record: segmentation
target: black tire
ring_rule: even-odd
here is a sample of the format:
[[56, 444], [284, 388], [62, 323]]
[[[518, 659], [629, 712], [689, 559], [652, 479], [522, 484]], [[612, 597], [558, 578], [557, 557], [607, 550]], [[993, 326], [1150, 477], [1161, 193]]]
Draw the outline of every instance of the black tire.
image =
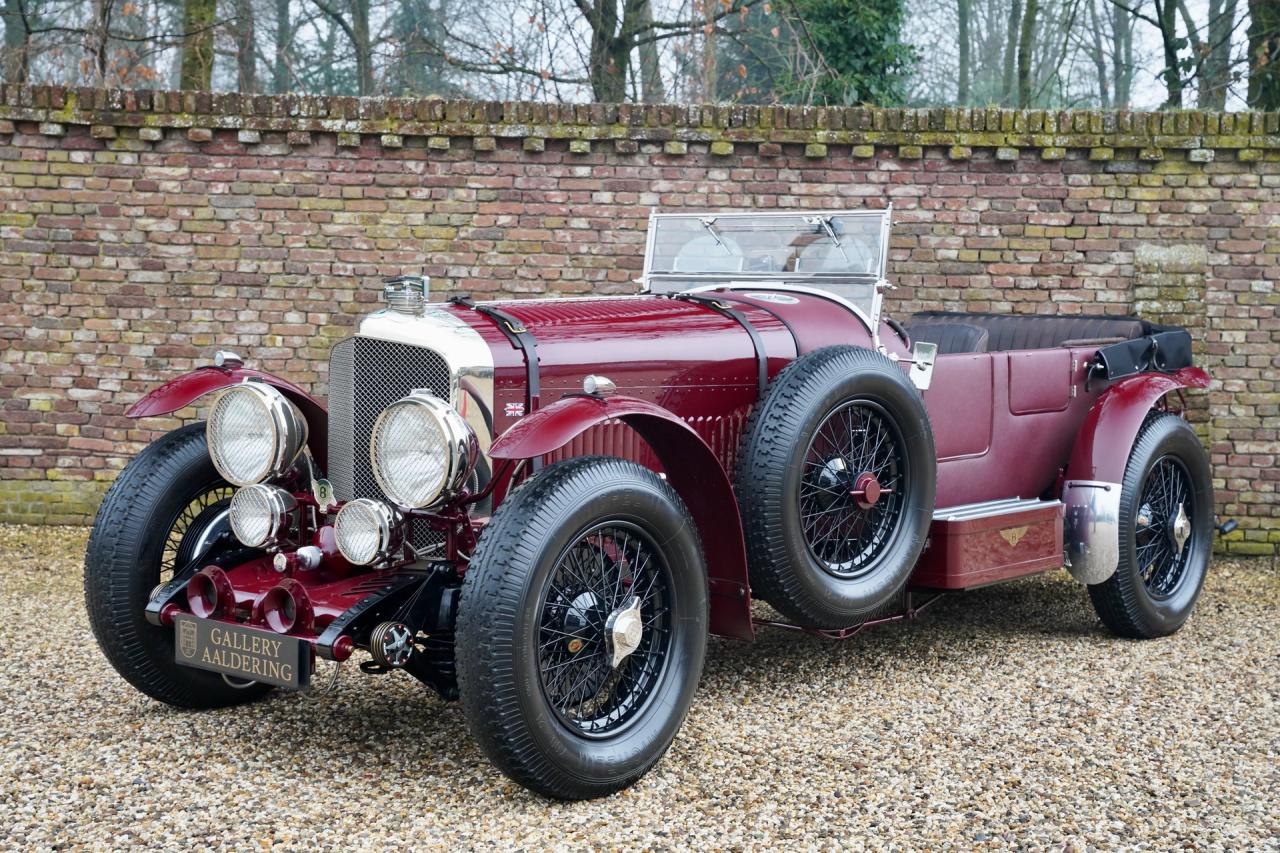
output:
[[[1087, 587], [1099, 618], [1115, 635], [1143, 640], [1173, 634], [1186, 622], [1202, 589], [1212, 550], [1213, 518], [1213, 493], [1209, 459], [1193, 428], [1178, 415], [1166, 413], [1149, 416], [1133, 444], [1122, 485], [1119, 514], [1119, 561], [1116, 571], [1107, 581]], [[1166, 538], [1174, 511], [1161, 509], [1165, 503], [1181, 505], [1189, 523], [1189, 536], [1179, 551], [1175, 539]], [[1166, 496], [1176, 495], [1180, 483], [1185, 499], [1181, 501]]]
[[[937, 461], [930, 424], [922, 399], [899, 366], [877, 352], [850, 346], [835, 346], [814, 351], [794, 361], [777, 375], [747, 426], [734, 480], [744, 525], [753, 594], [764, 598], [786, 617], [808, 628], [837, 629], [855, 625], [881, 610], [901, 592], [925, 544], [934, 506]], [[883, 464], [886, 483], [894, 482], [895, 492], [866, 507], [850, 494], [856, 478]], [[888, 451], [879, 443], [869, 458], [854, 443], [847, 455], [832, 441], [846, 429], [851, 443], [858, 433], [890, 436]], [[870, 528], [870, 540], [856, 555], [847, 553], [864, 541]], [[821, 465], [807, 457], [830, 455]], [[865, 472], [852, 470], [871, 457]], [[825, 510], [814, 501], [827, 500]]]
[[[568, 801], [603, 796], [629, 786], [649, 770], [668, 749], [689, 708], [701, 673], [707, 634], [707, 589], [702, 551], [696, 531], [680, 498], [660, 477], [633, 462], [604, 457], [579, 457], [547, 467], [501, 502], [483, 532], [464, 581], [456, 632], [458, 683], [468, 723], [483, 750], [508, 777], [544, 796]], [[555, 659], [597, 651], [604, 635], [594, 627], [612, 606], [584, 592], [569, 607], [558, 580], [579, 578], [565, 569], [574, 550], [585, 546], [593, 531], [633, 528], [652, 560], [642, 559], [638, 549], [631, 565], [636, 572], [656, 566], [650, 575], [633, 574], [625, 589], [632, 591], [647, 577], [642, 612], [651, 625], [641, 646], [616, 668], [600, 669], [591, 658], [569, 659], [568, 671], [616, 685], [589, 695], [604, 698], [605, 709], [617, 697], [632, 697], [615, 722], [589, 728], [586, 720], [552, 701]], [[566, 623], [570, 612], [579, 612], [582, 626], [563, 635], [589, 643], [567, 652], [556, 639], [567, 626], [546, 621], [558, 613]], [[626, 544], [607, 557], [609, 570], [628, 562]], [[656, 586], [666, 598], [665, 612], [653, 592]], [[637, 678], [634, 687], [624, 691], [626, 677]], [[606, 553], [602, 532], [598, 552]], [[660, 650], [660, 664], [649, 665]]]
[[[202, 422], [174, 430], [149, 445], [121, 472], [105, 496], [94, 523], [86, 553], [84, 583], [86, 606], [92, 631], [109, 662], [132, 685], [150, 697], [177, 707], [200, 709], [222, 707], [258, 698], [271, 688], [255, 684], [234, 688], [216, 674], [175, 664], [173, 628], [155, 626], [146, 621], [144, 611], [151, 592], [159, 581], [169, 535], [194, 500], [231, 488], [216, 472], [207, 451]], [[184, 556], [188, 550], [182, 543], [176, 547], [177, 555]], [[208, 562], [218, 562], [213, 554]]]

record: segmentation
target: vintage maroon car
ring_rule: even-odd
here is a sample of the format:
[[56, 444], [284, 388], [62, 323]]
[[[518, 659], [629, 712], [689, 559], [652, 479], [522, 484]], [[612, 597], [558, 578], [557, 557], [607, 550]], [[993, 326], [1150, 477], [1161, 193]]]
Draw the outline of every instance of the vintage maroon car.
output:
[[[1205, 578], [1214, 526], [1208, 457], [1181, 411], [1183, 389], [1207, 386], [1186, 332], [1127, 317], [922, 313], [899, 323], [882, 315], [890, 212], [655, 214], [650, 223], [642, 295], [504, 302], [429, 302], [422, 277], [387, 282], [387, 304], [332, 349], [327, 404], [286, 380], [251, 369], [230, 353], [153, 391], [131, 408], [133, 418], [170, 413], [207, 397], [207, 420], [168, 433], [143, 451], [118, 477], [100, 509], [86, 557], [86, 599], [93, 629], [110, 662], [140, 691], [175, 706], [209, 708], [256, 698], [274, 687], [307, 688], [319, 659], [340, 663], [359, 653], [364, 673], [408, 672], [448, 698], [459, 698], [482, 749], [512, 778], [553, 798], [587, 798], [632, 784], [663, 756], [688, 710], [701, 671], [708, 633], [749, 641], [762, 623], [844, 638], [866, 624], [909, 616], [937, 596], [1067, 565], [1113, 633], [1139, 639], [1171, 634], [1187, 619]], [[774, 619], [753, 617], [753, 595], [773, 605]]]

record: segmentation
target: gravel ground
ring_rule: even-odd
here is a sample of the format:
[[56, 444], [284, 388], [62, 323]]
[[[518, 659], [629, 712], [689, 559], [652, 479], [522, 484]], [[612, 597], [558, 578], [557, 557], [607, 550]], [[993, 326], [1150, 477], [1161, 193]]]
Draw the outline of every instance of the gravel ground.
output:
[[407, 677], [368, 677], [344, 668], [334, 692], [317, 701], [284, 693], [240, 710], [198, 713], [178, 712], [135, 693], [107, 665], [89, 635], [80, 595], [84, 530], [0, 527], [0, 703], [0, 848], [234, 847], [239, 849], [518, 848], [975, 848], [1280, 848], [1280, 575], [1269, 561], [1217, 561], [1193, 621], [1172, 639], [1143, 643], [1115, 640], [1102, 631], [1082, 591], [1061, 572], [942, 600], [915, 624], [884, 625], [843, 644], [769, 630], [753, 645], [713, 640], [695, 707], [667, 757], [637, 786], [608, 800], [563, 805], [533, 797], [492, 770], [470, 739], [457, 704], [445, 704]]

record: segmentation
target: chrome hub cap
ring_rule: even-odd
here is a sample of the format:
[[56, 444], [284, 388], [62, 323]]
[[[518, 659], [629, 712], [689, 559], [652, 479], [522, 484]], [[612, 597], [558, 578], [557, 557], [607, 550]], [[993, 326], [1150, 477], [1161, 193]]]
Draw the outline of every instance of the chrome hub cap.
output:
[[1174, 456], [1162, 456], [1153, 463], [1144, 483], [1141, 500], [1134, 519], [1134, 555], [1140, 579], [1153, 599], [1166, 599], [1173, 595], [1181, 584], [1194, 549], [1195, 532], [1192, 520], [1196, 513], [1195, 496], [1190, 476], [1182, 462]]
[[673, 638], [673, 579], [660, 550], [644, 530], [623, 520], [606, 520], [582, 532], [562, 554], [549, 574], [541, 599], [537, 643], [537, 662], [543, 695], [560, 720], [578, 734], [588, 737], [609, 737], [637, 720], [663, 679]]
[[1191, 525], [1183, 503], [1178, 503], [1177, 512], [1170, 525], [1170, 532], [1178, 554], [1180, 555], [1186, 542], [1190, 538], [1191, 530]]
[[616, 669], [622, 662], [640, 646], [643, 638], [643, 626], [639, 599], [633, 596], [626, 605], [613, 611], [606, 620], [607, 640], [610, 652], [611, 666]]

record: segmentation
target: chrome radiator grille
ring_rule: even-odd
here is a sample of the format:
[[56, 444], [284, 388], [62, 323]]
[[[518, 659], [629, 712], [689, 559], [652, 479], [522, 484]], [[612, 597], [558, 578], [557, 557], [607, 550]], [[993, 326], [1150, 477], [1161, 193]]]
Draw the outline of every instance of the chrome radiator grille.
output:
[[428, 388], [443, 399], [451, 399], [451, 374], [444, 358], [431, 349], [377, 339], [355, 336], [339, 342], [331, 351], [328, 406], [329, 422], [327, 474], [337, 498], [344, 501], [364, 497], [387, 500], [374, 477], [369, 457], [369, 440], [375, 420], [384, 408], [415, 389]]

